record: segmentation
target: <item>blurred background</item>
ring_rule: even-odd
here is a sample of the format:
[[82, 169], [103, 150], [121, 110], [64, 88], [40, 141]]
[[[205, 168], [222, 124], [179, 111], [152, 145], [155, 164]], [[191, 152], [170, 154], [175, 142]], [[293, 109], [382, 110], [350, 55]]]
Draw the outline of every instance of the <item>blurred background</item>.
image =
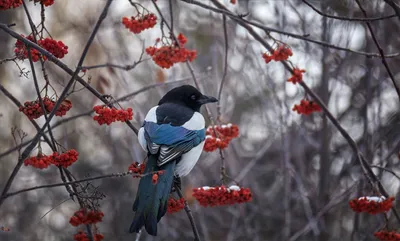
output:
[[[383, 215], [354, 214], [347, 204], [350, 199], [365, 195], [374, 195], [348, 143], [324, 115], [319, 113], [302, 117], [290, 109], [306, 95], [300, 86], [287, 83], [288, 74], [278, 62], [265, 63], [261, 56], [266, 50], [238, 24], [228, 18], [227, 29], [229, 46], [227, 79], [220, 100], [222, 122], [240, 125], [240, 137], [233, 140], [225, 151], [227, 173], [244, 187], [249, 187], [253, 194], [252, 202], [238, 205], [208, 208], [200, 207], [190, 194], [193, 187], [221, 185], [220, 174], [221, 159], [218, 152], [204, 153], [191, 174], [182, 180], [184, 191], [194, 215], [202, 240], [287, 240], [294, 241], [375, 240], [372, 233], [383, 227], [385, 221]], [[307, 70], [304, 79], [323, 100], [337, 119], [355, 140], [369, 163], [399, 172], [400, 129], [399, 100], [380, 58], [373, 58], [357, 53], [337, 50], [272, 32], [273, 37], [291, 46], [294, 54], [290, 59], [294, 65]], [[249, 14], [246, 18], [266, 26], [360, 52], [379, 53], [364, 22], [342, 21], [323, 18], [300, 0], [240, 0], [234, 5], [227, 0], [221, 1], [234, 13]], [[53, 132], [58, 142], [67, 149], [74, 148], [79, 152], [79, 161], [69, 168], [77, 179], [112, 173], [126, 172], [130, 163], [144, 159], [144, 153], [138, 144], [136, 135], [123, 123], [115, 123], [109, 126], [99, 126], [88, 114], [54, 128]], [[71, 199], [63, 186], [27, 192], [8, 198], [0, 208], [0, 225], [9, 228], [8, 232], [0, 232], [0, 240], [15, 241], [34, 241], [71, 240], [77, 229], [69, 224], [69, 219], [80, 206]], [[158, 68], [145, 52], [142, 62], [131, 70], [100, 68], [87, 71], [84, 79], [100, 92], [117, 98], [156, 83], [162, 84], [120, 103], [123, 108], [133, 107], [134, 115], [133, 126], [140, 127], [146, 113], [170, 89], [184, 83], [193, 84], [186, 64], [178, 64], [167, 70]], [[202, 92], [208, 95], [217, 96], [223, 73], [225, 45], [221, 15], [177, 0], [172, 0], [175, 34], [181, 32], [189, 39], [185, 47], [197, 50], [197, 57], [192, 64]], [[121, 24], [122, 17], [136, 15], [136, 11], [126, 0], [115, 0], [87, 55], [84, 66], [108, 63], [130, 65], [139, 60], [144, 47], [152, 46], [161, 35], [159, 22], [153, 29], [134, 35]], [[46, 9], [46, 28], [54, 39], [63, 41], [69, 48], [69, 53], [63, 60], [71, 69], [75, 68], [94, 25], [105, 4], [104, 0], [80, 0], [56, 1], [54, 5]], [[104, 179], [90, 182], [95, 188], [106, 196], [99, 204], [106, 215], [98, 227], [106, 240], [135, 240], [135, 235], [128, 233], [138, 180], [128, 176], [120, 178]], [[30, 140], [37, 132], [29, 121], [4, 94], [0, 94], [0, 188], [2, 189], [18, 159], [18, 151], [6, 152], [16, 146], [11, 133], [12, 126], [29, 134], [23, 141]], [[28, 61], [17, 61], [19, 68], [13, 61], [0, 64], [0, 83], [21, 102], [37, 99]], [[158, 225], [159, 235], [155, 238], [143, 233], [139, 240], [193, 240], [193, 233], [185, 211], [165, 216]], [[12, 185], [11, 191], [33, 186], [61, 182], [57, 169], [53, 167], [43, 170], [23, 166]], [[399, 53], [399, 18], [370, 22], [385, 53]], [[312, 5], [330, 15], [352, 17], [363, 17], [354, 0], [312, 0]], [[94, 105], [102, 104], [88, 91], [83, 89], [68, 96], [74, 105], [65, 118], [90, 111]], [[24, 11], [21, 7], [14, 10], [0, 11], [0, 23], [17, 23], [12, 29], [26, 36], [31, 32]], [[45, 64], [52, 86], [60, 93], [70, 77], [50, 61]], [[370, 17], [388, 16], [394, 12], [383, 0], [371, 0], [361, 2]], [[374, 168], [376, 173], [391, 196], [397, 197], [400, 181], [390, 173]], [[0, 30], [0, 60], [13, 57], [15, 40]], [[399, 56], [386, 59], [397, 80], [399, 79]], [[40, 6], [27, 1], [34, 22], [40, 24]], [[169, 19], [168, 0], [157, 0], [162, 12]], [[138, 1], [151, 12], [157, 13], [151, 1]], [[40, 84], [44, 84], [40, 63], [35, 64]], [[399, 224], [389, 212], [389, 222], [392, 228], [398, 228]], [[209, 105], [212, 116], [217, 117], [216, 105]], [[271, 44], [266, 32], [254, 29]], [[50, 148], [43, 142], [42, 147], [44, 153], [51, 153]], [[63, 119], [55, 116], [52, 125]], [[20, 76], [20, 68], [30, 72]], [[42, 118], [37, 120], [40, 126], [45, 122]], [[208, 5], [213, 5], [208, 1], [200, 1]], [[30, 155], [36, 155], [36, 148]]]

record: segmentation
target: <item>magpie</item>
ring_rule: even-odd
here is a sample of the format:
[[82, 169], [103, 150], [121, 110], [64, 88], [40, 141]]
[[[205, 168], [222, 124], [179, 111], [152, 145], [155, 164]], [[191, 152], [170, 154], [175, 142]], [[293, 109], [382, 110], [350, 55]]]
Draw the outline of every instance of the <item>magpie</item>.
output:
[[[192, 169], [198, 160], [203, 149], [205, 137], [205, 121], [203, 116], [199, 112], [203, 104], [219, 101], [215, 98], [204, 95], [194, 87], [189, 85], [184, 85], [175, 88], [166, 93], [159, 102], [158, 105], [150, 109], [146, 116], [142, 126], [139, 130], [138, 135], [138, 139], [141, 146], [147, 153], [147, 161], [144, 173], [149, 175], [143, 176], [140, 180], [136, 198], [133, 205], [133, 210], [135, 213], [133, 221], [130, 227], [130, 233], [139, 232], [143, 226], [150, 235], [157, 236], [157, 224], [167, 211], [167, 204], [174, 180], [180, 180], [180, 177], [186, 176]], [[152, 184], [152, 175], [147, 173], [163, 171], [163, 173], [158, 177], [158, 183]]]

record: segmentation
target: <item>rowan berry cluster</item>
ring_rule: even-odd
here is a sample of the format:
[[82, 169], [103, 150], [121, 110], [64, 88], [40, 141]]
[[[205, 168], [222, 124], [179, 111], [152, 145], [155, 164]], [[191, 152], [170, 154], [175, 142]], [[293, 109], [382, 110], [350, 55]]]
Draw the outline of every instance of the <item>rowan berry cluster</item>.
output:
[[230, 124], [218, 126], [217, 125], [213, 127], [209, 126], [206, 131], [206, 137], [204, 147], [204, 151], [209, 152], [215, 151], [215, 150], [219, 149], [223, 149], [227, 147], [232, 139], [238, 137], [239, 133], [239, 128], [237, 125], [229, 123]]
[[24, 165], [26, 166], [30, 165], [36, 168], [43, 169], [47, 168], [48, 166], [52, 164], [56, 166], [61, 166], [65, 168], [69, 167], [71, 165], [78, 160], [78, 153], [76, 150], [72, 149], [67, 151], [60, 154], [58, 152], [54, 152], [54, 153], [48, 156], [40, 153], [36, 156], [28, 158], [29, 159], [24, 160]]
[[[19, 107], [19, 111], [24, 113], [30, 120], [36, 119], [43, 115], [44, 113], [39, 100], [35, 100], [37, 101], [28, 101], [24, 103], [24, 106]], [[57, 110], [55, 114], [57, 116], [64, 116], [72, 107], [72, 102], [68, 100], [64, 100], [61, 104]], [[46, 112], [51, 112], [53, 109], [55, 105], [55, 101], [46, 96], [42, 99]]]
[[[18, 40], [17, 40], [15, 44], [15, 47], [14, 52], [17, 58], [22, 60], [28, 58], [28, 53], [27, 49], [25, 45], [22, 41]], [[40, 55], [40, 53], [35, 49], [31, 48], [30, 50], [32, 61], [35, 62], [39, 61]], [[24, 35], [20, 35], [23, 37], [32, 42], [34, 42], [34, 39], [32, 35], [30, 35], [26, 37]]]
[[388, 231], [382, 230], [374, 233], [374, 236], [378, 239], [382, 241], [400, 241], [400, 233], [398, 233], [394, 231]]
[[[89, 237], [86, 232], [80, 231], [74, 235], [74, 240], [77, 241], [90, 241]], [[98, 233], [94, 234], [93, 237], [94, 241], [100, 241], [104, 239], [104, 236], [102, 234]]]
[[[128, 171], [131, 171], [132, 173], [142, 175], [144, 172], [146, 164], [142, 163], [135, 162], [133, 163], [128, 167]], [[137, 175], [133, 175], [133, 177], [137, 177]]]
[[293, 70], [293, 74], [292, 75], [288, 80], [288, 82], [292, 82], [294, 84], [298, 84], [296, 83], [302, 82], [303, 75], [306, 71], [303, 69], [294, 68]]
[[51, 159], [50, 157], [42, 154], [37, 154], [39, 155], [35, 156], [29, 158], [25, 160], [24, 161], [24, 165], [27, 166], [29, 165], [35, 167], [35, 168], [44, 169], [48, 167], [48, 166], [52, 164]]
[[[46, 39], [41, 39], [37, 41], [37, 44], [48, 51], [56, 57], [61, 59], [62, 58], [68, 53], [68, 46], [67, 46], [61, 41], [57, 41], [53, 39], [49, 38], [44, 38]], [[15, 47], [14, 52], [16, 55], [16, 57], [22, 60], [28, 58], [28, 53], [27, 48], [23, 42], [19, 40], [17, 40], [15, 44]], [[32, 61], [35, 62], [39, 61], [40, 55], [40, 53], [35, 49], [31, 48], [30, 50], [32, 58]], [[32, 35], [30, 35], [25, 38], [33, 43], [34, 39]], [[43, 60], [45, 60], [48, 58], [46, 56], [42, 56]], [[23, 35], [20, 36], [24, 37]]]
[[13, 8], [16, 8], [20, 6], [21, 4], [22, 6], [22, 0], [1, 0], [0, 3], [0, 10], [5, 10]]
[[157, 21], [157, 17], [152, 13], [148, 14], [140, 14], [136, 17], [132, 16], [131, 18], [125, 17], [122, 18], [122, 22], [125, 26], [128, 29], [132, 32], [136, 34], [137, 34], [147, 29], [153, 28], [156, 25]]
[[38, 3], [39, 2], [43, 4], [43, 5], [47, 7], [48, 6], [50, 6], [54, 4], [54, 0], [34, 0], [35, 3]]
[[210, 187], [206, 186], [201, 188], [197, 188], [193, 189], [193, 197], [195, 197], [200, 204], [200, 205], [205, 207], [209, 206], [213, 206], [232, 205], [238, 203], [250, 202], [252, 198], [252, 194], [249, 188], [244, 188], [234, 185], [227, 188], [223, 186], [219, 187]]
[[61, 59], [62, 58], [67, 54], [68, 54], [68, 46], [67, 46], [61, 41], [57, 41], [53, 39], [49, 38], [44, 38], [46, 39], [40, 40], [39, 39], [38, 44], [51, 53], [57, 58]]
[[97, 105], [99, 106], [94, 106], [93, 110], [99, 115], [93, 116], [93, 120], [97, 121], [99, 125], [101, 125], [105, 124], [109, 125], [114, 122], [119, 121], [124, 122], [130, 120], [132, 120], [133, 114], [132, 109], [130, 108], [125, 109], [127, 110], [121, 109], [111, 108], [107, 106], [103, 106]]
[[78, 153], [76, 150], [72, 149], [60, 154], [58, 152], [54, 152], [51, 156], [52, 164], [54, 164], [56, 166], [61, 166], [65, 168], [69, 167], [71, 165], [78, 160]]
[[300, 104], [295, 104], [292, 110], [297, 112], [299, 114], [309, 115], [310, 114], [313, 112], [320, 112], [321, 110], [321, 108], [316, 102], [307, 100], [308, 99], [305, 99], [301, 100]]
[[71, 217], [69, 222], [71, 225], [76, 227], [82, 224], [86, 225], [87, 224], [94, 224], [102, 221], [103, 216], [104, 218], [104, 213], [100, 211], [95, 210], [79, 209], [81, 210], [75, 212], [73, 216]]
[[170, 197], [168, 201], [167, 213], [171, 214], [177, 212], [181, 211], [184, 207], [184, 198], [176, 199], [172, 197]]
[[184, 62], [187, 60], [191, 62], [196, 58], [196, 50], [189, 50], [184, 47], [186, 42], [186, 38], [183, 34], [179, 34], [177, 40], [178, 38], [179, 43], [174, 42], [170, 45], [164, 45], [160, 47], [151, 46], [146, 49], [146, 53], [151, 56], [153, 60], [156, 64], [162, 68], [166, 68], [167, 69], [171, 67], [176, 63]]
[[379, 197], [362, 197], [351, 200], [349, 204], [352, 210], [357, 213], [364, 212], [371, 214], [375, 214], [387, 212], [392, 208], [393, 202], [395, 200], [394, 196], [387, 199], [383, 196]]
[[271, 55], [264, 53], [262, 56], [264, 59], [266, 63], [268, 63], [273, 60], [276, 61], [281, 61], [286, 60], [291, 56], [293, 55], [292, 51], [288, 45], [284, 44], [280, 45], [279, 44], [278, 48], [273, 51]]

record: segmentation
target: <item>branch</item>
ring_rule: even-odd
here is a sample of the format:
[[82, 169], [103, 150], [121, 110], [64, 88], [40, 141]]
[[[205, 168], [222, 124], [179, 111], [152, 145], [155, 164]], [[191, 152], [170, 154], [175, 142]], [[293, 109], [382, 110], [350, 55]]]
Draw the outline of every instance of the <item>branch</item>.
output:
[[394, 14], [387, 16], [372, 18], [354, 18], [337, 16], [326, 14], [321, 11], [315, 7], [309, 2], [306, 0], [302, 0], [302, 1], [316, 12], [320, 15], [325, 17], [338, 20], [348, 21], [352, 21], [369, 22], [376, 21], [393, 18], [394, 17], [396, 17], [396, 14]]
[[[375, 35], [371, 25], [369, 22], [366, 22], [368, 28], [374, 42], [381, 56], [381, 59], [384, 66], [387, 71], [390, 78], [391, 79], [396, 91], [400, 101], [400, 90], [396, 83], [394, 76], [387, 62], [383, 51]], [[367, 16], [367, 14], [365, 10], [360, 3], [359, 0], [356, 0], [356, 2], [360, 9], [363, 13], [366, 18]]]
[[[77, 184], [79, 183], [91, 181], [101, 179], [119, 177], [124, 177], [133, 173], [130, 171], [126, 172], [120, 173], [114, 173], [93, 177], [87, 178], [79, 180], [66, 182], [51, 184], [36, 186], [29, 188], [22, 189], [14, 192], [10, 192], [2, 196], [1, 195], [1, 199], [5, 199], [12, 196], [26, 192], [40, 189], [57, 187], [61, 186]], [[143, 175], [134, 175], [134, 177], [143, 177]], [[144, 175], [149, 175], [147, 174], [146, 174]]]
[[[89, 48], [102, 22], [107, 15], [108, 10], [113, 0], [108, 0], [94, 28], [84, 49], [80, 59], [77, 67], [70, 80], [64, 89], [53, 109], [50, 113], [48, 118], [46, 122], [43, 126], [37, 133], [30, 144], [23, 152], [11, 174], [6, 183], [1, 195], [2, 197], [6, 195], [15, 177], [20, 169], [24, 161], [36, 145], [40, 139], [40, 136], [44, 134], [44, 131], [47, 125], [48, 126], [69, 90], [72, 86], [85, 58]], [[7, 32], [12, 32], [14, 31], [7, 31], [7, 29], [10, 30], [6, 25], [2, 24], [0, 27]], [[0, 207], [3, 203], [5, 198], [0, 198]], [[27, 41], [34, 45], [38, 45], [31, 43], [33, 42]], [[12, 34], [15, 35], [15, 32]]]
[[[389, 196], [377, 177], [372, 170], [369, 164], [362, 155], [358, 148], [356, 143], [348, 133], [341, 125], [338, 121], [329, 110], [316, 93], [314, 93], [306, 83], [303, 81], [299, 83], [304, 89], [306, 93], [310, 95], [313, 99], [321, 108], [332, 123], [346, 140], [352, 149], [365, 175], [371, 184], [373, 188], [380, 192], [380, 193], [386, 197]], [[259, 35], [254, 31], [252, 27], [247, 24], [237, 20], [229, 15], [230, 18], [234, 20], [240, 25], [246, 29], [249, 33], [251, 35], [267, 49], [272, 52], [273, 48]], [[285, 61], [281, 61], [281, 62], [285, 69], [292, 73], [293, 73], [292, 67]], [[211, 2], [219, 8], [228, 11], [221, 3], [216, 0], [211, 0]], [[393, 212], [399, 222], [400, 222], [400, 218], [396, 210], [393, 208]]]
[[220, 86], [218, 93], [218, 97], [217, 98], [219, 101], [217, 105], [217, 121], [219, 121], [221, 114], [221, 101], [220, 103], [222, 93], [222, 89], [223, 89], [226, 78], [227, 73], [228, 61], [228, 51], [229, 47], [228, 42], [227, 28], [226, 23], [226, 17], [227, 16], [223, 15], [223, 26], [224, 34], [225, 48], [224, 67], [223, 74]]
[[[362, 55], [369, 57], [381, 57], [380, 53], [368, 53], [338, 46], [325, 42], [311, 39], [305, 36], [287, 32], [280, 30], [264, 26], [262, 24], [247, 20], [229, 11], [224, 9], [214, 8], [203, 3], [195, 0], [180, 0], [182, 1], [191, 4], [197, 5], [214, 12], [222, 14], [228, 16], [232, 19], [239, 23], [244, 24], [251, 25], [259, 28], [265, 31], [269, 32], [273, 32], [299, 39], [316, 44], [326, 47], [352, 53]], [[400, 53], [389, 54], [385, 55], [386, 58], [392, 58], [396, 57], [400, 55]]]
[[[21, 103], [9, 92], [8, 91], [4, 86], [0, 84], [0, 91], [15, 104], [18, 108], [22, 107]], [[30, 120], [30, 121], [33, 125], [37, 131], [40, 131], [40, 127], [36, 122], [35, 120]], [[43, 135], [43, 137], [47, 143], [51, 146], [51, 140], [45, 135]], [[14, 152], [25, 145], [20, 144], [20, 145], [13, 149]], [[26, 142], [24, 143], [30, 143], [30, 141]], [[2, 156], [4, 155], [0, 155], [0, 159]]]
[[[190, 209], [188, 204], [185, 198], [184, 201], [184, 208], [190, 221], [193, 231], [195, 237], [195, 241], [200, 241], [200, 237], [195, 223], [194, 220], [191, 209]], [[174, 184], [175, 185], [175, 189], [177, 192], [179, 197], [182, 198], [183, 198], [183, 195], [181, 190], [179, 186], [180, 185]]]
[[[167, 85], [178, 84], [186, 82], [191, 79], [191, 77], [187, 77], [179, 80], [161, 83], [154, 84], [152, 85], [146, 86], [138, 90], [118, 98], [114, 100], [110, 101], [110, 104], [113, 104], [117, 102], [121, 102], [130, 100], [133, 97], [139, 94], [154, 88]], [[79, 114], [66, 118], [64, 118], [57, 122], [53, 125], [50, 127], [53, 129], [66, 123], [84, 116], [90, 116], [95, 111], [92, 109], [80, 114]], [[31, 139], [16, 146], [0, 154], [0, 159], [12, 153], [13, 152], [18, 150], [18, 149], [27, 145], [33, 141], [33, 139]], [[7, 91], [2, 87], [4, 86], [0, 85], [0, 91]], [[37, 130], [41, 129], [40, 128], [36, 123], [34, 120], [33, 123], [37, 125]], [[20, 106], [19, 102], [17, 100], [18, 104], [16, 105]]]

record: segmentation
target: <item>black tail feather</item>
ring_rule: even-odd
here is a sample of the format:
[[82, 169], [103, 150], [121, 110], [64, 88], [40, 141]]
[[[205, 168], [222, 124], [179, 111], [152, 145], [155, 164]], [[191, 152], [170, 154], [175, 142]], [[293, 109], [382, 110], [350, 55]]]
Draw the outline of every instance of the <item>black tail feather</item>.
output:
[[152, 184], [152, 173], [141, 178], [138, 189], [137, 195], [133, 207], [133, 211], [135, 211], [135, 215], [132, 223], [130, 227], [130, 233], [139, 232], [143, 226], [150, 235], [157, 236], [157, 224], [167, 211], [167, 204], [174, 177], [174, 172], [176, 161], [171, 161], [159, 167], [157, 165], [157, 155], [149, 155], [144, 174], [150, 173], [148, 172], [164, 171], [162, 175], [159, 175], [157, 184]]

